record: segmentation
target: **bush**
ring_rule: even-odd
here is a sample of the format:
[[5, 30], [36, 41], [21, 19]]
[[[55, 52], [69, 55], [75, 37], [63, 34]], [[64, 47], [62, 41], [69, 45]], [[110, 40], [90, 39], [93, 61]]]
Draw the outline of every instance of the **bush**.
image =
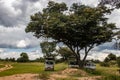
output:
[[108, 64], [110, 63], [103, 62], [102, 63], [101, 61], [100, 66], [107, 67], [111, 66]]
[[115, 66], [117, 64], [115, 60], [111, 60], [109, 63], [108, 61], [109, 65]]

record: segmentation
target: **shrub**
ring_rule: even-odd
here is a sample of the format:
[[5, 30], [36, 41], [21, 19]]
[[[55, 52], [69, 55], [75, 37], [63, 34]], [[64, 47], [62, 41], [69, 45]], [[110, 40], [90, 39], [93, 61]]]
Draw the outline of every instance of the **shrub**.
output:
[[109, 67], [110, 66], [109, 63], [105, 62], [101, 62], [100, 65], [101, 66], [105, 67]]
[[109, 65], [113, 65], [112, 66], [117, 64], [115, 60], [111, 60], [109, 63], [108, 61]]
[[49, 78], [49, 74], [47, 73], [43, 73], [39, 74], [39, 79], [42, 80], [40, 79], [44, 80], [48, 80]]
[[96, 70], [89, 69], [85, 69], [85, 71], [91, 75], [101, 75], [101, 72]]

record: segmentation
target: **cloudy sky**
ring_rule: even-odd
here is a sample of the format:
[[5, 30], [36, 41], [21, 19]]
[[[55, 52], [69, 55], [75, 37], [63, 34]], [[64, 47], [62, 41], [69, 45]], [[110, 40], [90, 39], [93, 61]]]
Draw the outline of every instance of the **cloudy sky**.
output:
[[[27, 52], [30, 58], [30, 59], [34, 59], [39, 57], [43, 55], [42, 54], [41, 50], [39, 46], [39, 44], [42, 40], [41, 39], [37, 39], [34, 37], [33, 37], [32, 33], [25, 33], [25, 31], [24, 30], [30, 20], [30, 15], [31, 15], [39, 11], [42, 11], [43, 8], [46, 7], [49, 0], [0, 0], [0, 58], [4, 58], [9, 57], [7, 58], [13, 57], [18, 58], [21, 52]], [[112, 47], [114, 41], [110, 43], [106, 43], [100, 46], [95, 48], [91, 51], [89, 56], [88, 57], [88, 58], [92, 58], [101, 59], [101, 60], [111, 52], [114, 53], [118, 55], [120, 55], [119, 50], [114, 50]], [[53, 0], [59, 2], [65, 2], [69, 7], [72, 3], [77, 2], [82, 2], [84, 4], [92, 6], [96, 6], [97, 5], [99, 0]], [[118, 28], [120, 25], [120, 10], [118, 9], [117, 9], [113, 11], [111, 15], [107, 16], [107, 17], [111, 18], [109, 20], [109, 22], [113, 22], [117, 24], [116, 25]]]

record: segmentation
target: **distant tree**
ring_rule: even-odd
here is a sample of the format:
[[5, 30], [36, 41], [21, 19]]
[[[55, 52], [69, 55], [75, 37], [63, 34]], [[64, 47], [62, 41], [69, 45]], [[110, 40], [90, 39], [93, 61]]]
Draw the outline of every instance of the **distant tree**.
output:
[[104, 60], [104, 62], [109, 62], [110, 60], [107, 56]]
[[104, 62], [108, 62], [112, 60], [116, 60], [116, 58], [117, 58], [115, 54], [110, 53], [104, 60]]
[[5, 58], [5, 61], [9, 61], [9, 58]]
[[[26, 29], [26, 32], [33, 32], [36, 37], [38, 38], [48, 36], [46, 37], [51, 38], [55, 40], [59, 43], [59, 42], [63, 42], [74, 54], [79, 65], [79, 67], [83, 68], [86, 58], [90, 50], [94, 48], [94, 47], [109, 41], [111, 41], [112, 38], [114, 33], [113, 32], [114, 28], [115, 30], [116, 28], [115, 24], [106, 22], [109, 19], [104, 16], [110, 14], [112, 10], [107, 8], [108, 7], [102, 6], [92, 7], [75, 3], [74, 3], [69, 9], [65, 3], [56, 3], [53, 1], [51, 1], [47, 4], [49, 5], [45, 8], [44, 8], [42, 12], [35, 13], [35, 14], [31, 16], [31, 20]], [[84, 55], [82, 59], [81, 57], [81, 51], [84, 51]]]
[[56, 55], [52, 53], [56, 50], [56, 43], [54, 42], [46, 42], [48, 41], [44, 42], [40, 43], [40, 44], [44, 57], [54, 57]]
[[111, 53], [108, 55], [108, 58], [111, 60], [116, 60], [116, 55]]
[[16, 61], [15, 58], [10, 58], [9, 61], [14, 62]]
[[29, 57], [28, 57], [27, 53], [22, 52], [20, 55], [20, 56], [17, 60], [17, 62], [28, 62], [29, 61]]
[[38, 62], [44, 62], [46, 60], [42, 57], [38, 58], [37, 58], [33, 61]]

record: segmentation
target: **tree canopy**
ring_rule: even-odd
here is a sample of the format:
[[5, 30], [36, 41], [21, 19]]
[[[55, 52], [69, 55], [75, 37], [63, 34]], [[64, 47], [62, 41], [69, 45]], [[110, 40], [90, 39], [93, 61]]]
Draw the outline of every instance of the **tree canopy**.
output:
[[[104, 6], [90, 7], [91, 6], [82, 5], [77, 3], [73, 3], [71, 7], [69, 9], [65, 3], [57, 3], [53, 1], [51, 1], [47, 4], [49, 5], [45, 8], [44, 8], [42, 12], [39, 12], [31, 16], [31, 20], [26, 29], [26, 32], [33, 32], [34, 34], [37, 38], [42, 37], [46, 37], [51, 38], [55, 40], [59, 43], [59, 42], [63, 42], [74, 54], [80, 66], [83, 66], [85, 60], [87, 56], [89, 51], [96, 46], [97, 46], [111, 40], [113, 36], [113, 31], [116, 27], [114, 23], [107, 23], [108, 18], [105, 17], [105, 15], [109, 15], [111, 12], [111, 10]], [[84, 55], [83, 59], [81, 59], [81, 50], [84, 50]]]

